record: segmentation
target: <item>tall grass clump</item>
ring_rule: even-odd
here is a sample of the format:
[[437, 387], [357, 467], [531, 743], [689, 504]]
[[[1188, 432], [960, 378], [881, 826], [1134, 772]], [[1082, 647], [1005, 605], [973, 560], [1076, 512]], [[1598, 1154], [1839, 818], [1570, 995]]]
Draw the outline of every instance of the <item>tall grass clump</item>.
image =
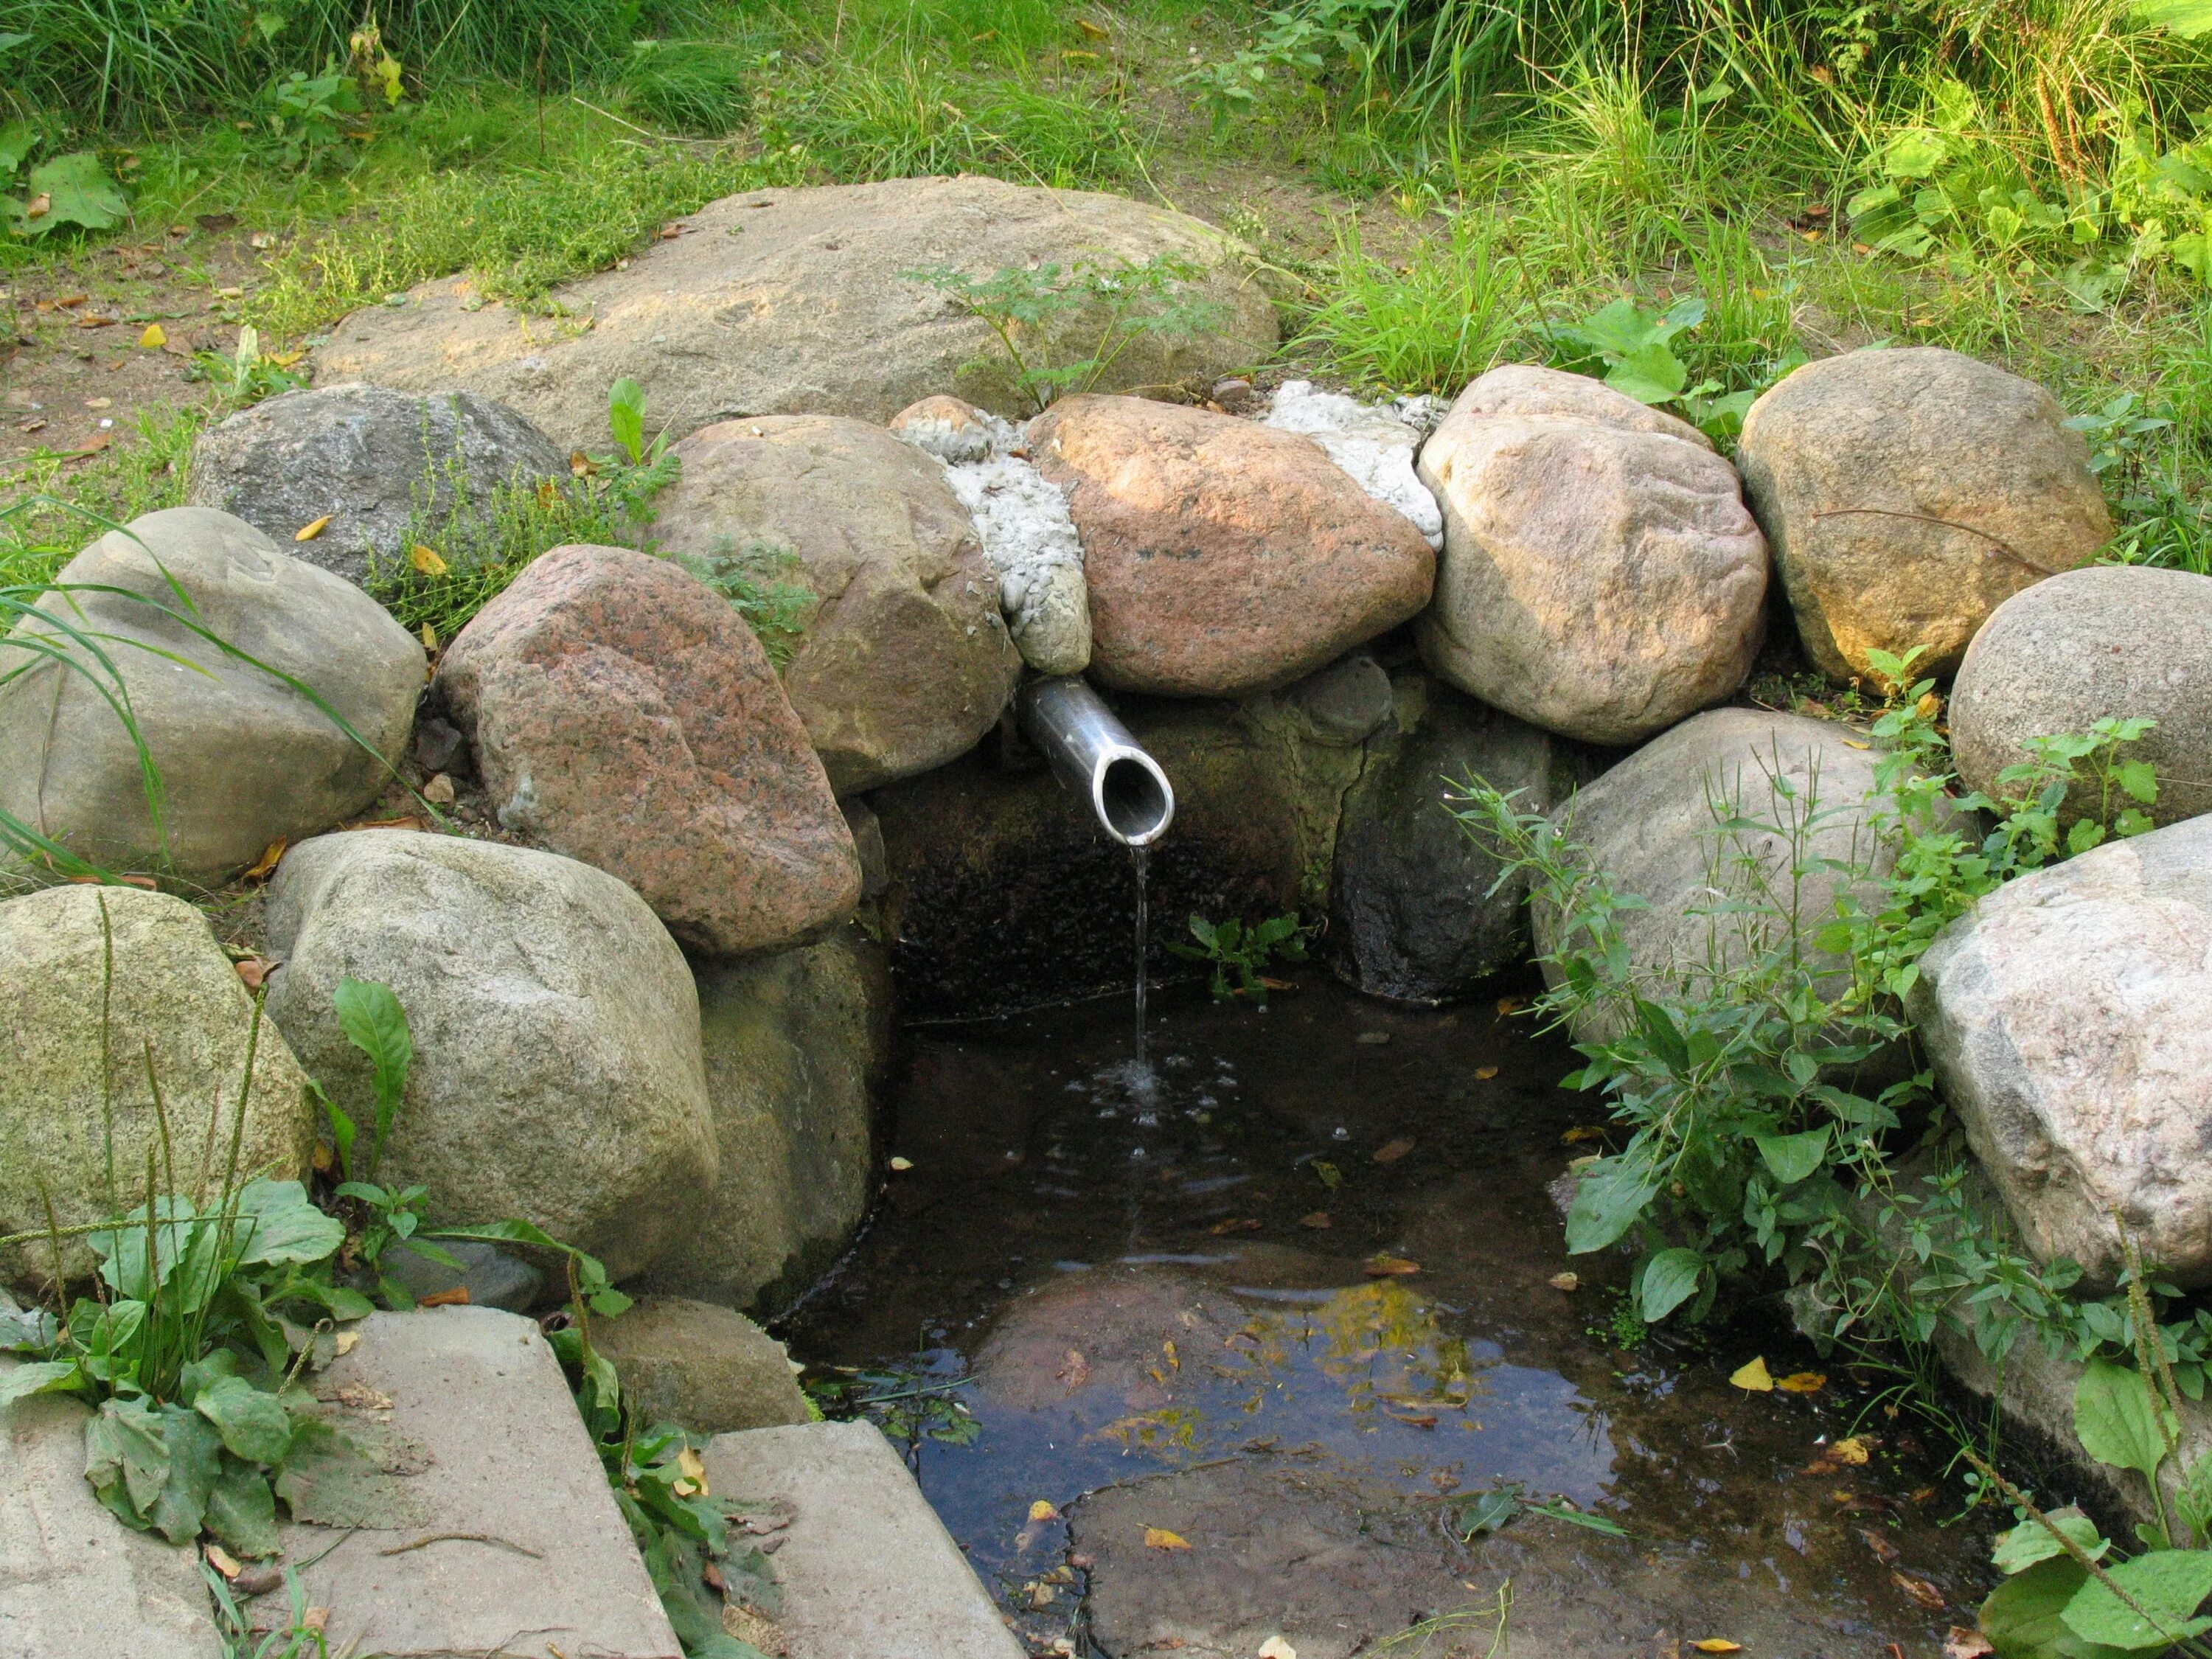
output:
[[623, 68], [635, 40], [699, 32], [716, 14], [705, 4], [601, 0], [387, 0], [368, 13], [357, 0], [303, 0], [281, 9], [244, 0], [0, 0], [0, 99], [19, 114], [56, 116], [100, 129], [163, 127], [196, 118], [233, 114], [281, 74], [349, 58], [354, 34], [372, 20], [382, 44], [417, 82], [494, 78], [556, 91], [611, 79]]
[[1327, 286], [1317, 289], [1292, 344], [1292, 350], [1324, 358], [1334, 372], [1365, 386], [1451, 393], [1510, 354], [1534, 321], [1525, 274], [1517, 269], [1499, 220], [1478, 210], [1455, 216], [1447, 234], [1419, 243], [1401, 265], [1368, 252], [1355, 219], [1340, 224], [1334, 270]]

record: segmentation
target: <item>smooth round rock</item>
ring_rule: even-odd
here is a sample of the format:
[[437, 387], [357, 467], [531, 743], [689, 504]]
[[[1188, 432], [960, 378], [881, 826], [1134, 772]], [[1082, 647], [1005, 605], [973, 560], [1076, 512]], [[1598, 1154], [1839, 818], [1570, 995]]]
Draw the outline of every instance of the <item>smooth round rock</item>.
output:
[[2015, 592], [2092, 559], [2111, 534], [2110, 519], [2081, 435], [2063, 425], [2063, 411], [2043, 388], [2003, 370], [1946, 349], [1918, 347], [1856, 351], [1803, 365], [1763, 395], [1747, 414], [1736, 453], [1747, 495], [1769, 542], [1806, 650], [1820, 668], [1840, 678], [1870, 672], [1869, 650], [1900, 654], [1924, 646], [1915, 672], [1942, 675], [1954, 670], [1983, 620]]
[[[56, 576], [58, 586], [123, 591], [51, 592], [13, 630], [16, 640], [38, 633], [93, 672], [91, 676], [0, 646], [0, 666], [20, 675], [0, 686], [0, 807], [85, 858], [128, 870], [168, 868], [198, 881], [219, 881], [252, 864], [276, 840], [302, 840], [346, 819], [374, 801], [404, 752], [425, 674], [422, 645], [356, 586], [289, 555], [246, 521], [208, 507], [177, 507], [146, 515], [93, 543]], [[88, 645], [62, 633], [64, 623], [81, 635], [100, 635], [161, 781], [161, 816], [149, 806], [139, 751], [102, 690], [107, 680]], [[314, 692], [323, 707], [278, 674]]]
[[[2158, 724], [2119, 756], [2149, 762], [2159, 779], [2158, 799], [2148, 810], [2155, 823], [2172, 823], [2212, 810], [2212, 577], [2167, 569], [2112, 565], [2066, 572], [2019, 592], [1996, 608], [1970, 646], [1953, 686], [1949, 720], [1954, 753], [1961, 778], [1992, 798], [2012, 790], [1997, 781], [2005, 769], [2030, 763], [2029, 738], [2088, 732], [2100, 718], [2150, 718]], [[2061, 811], [2066, 823], [2088, 813], [2109, 817], [2134, 802], [2117, 793], [2108, 804], [2093, 780], [2078, 781]]]
[[[356, 383], [285, 392], [230, 416], [199, 435], [192, 452], [187, 500], [241, 517], [307, 562], [360, 584], [368, 579], [374, 556], [386, 571], [398, 570], [413, 542], [443, 544], [453, 527], [490, 516], [499, 487], [568, 477], [567, 458], [542, 431], [507, 405], [467, 390], [423, 396]], [[295, 532], [327, 518], [327, 526], [307, 543], [295, 543]]]

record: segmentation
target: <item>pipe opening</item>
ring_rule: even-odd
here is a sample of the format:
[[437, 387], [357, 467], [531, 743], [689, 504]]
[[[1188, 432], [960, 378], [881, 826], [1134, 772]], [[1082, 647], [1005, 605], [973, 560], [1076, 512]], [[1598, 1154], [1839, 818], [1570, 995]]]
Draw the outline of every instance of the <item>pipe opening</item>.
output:
[[1165, 781], [1156, 768], [1141, 758], [1124, 754], [1108, 762], [1097, 780], [1097, 805], [1109, 829], [1121, 839], [1133, 845], [1142, 845], [1162, 834], [1172, 812], [1172, 799]]

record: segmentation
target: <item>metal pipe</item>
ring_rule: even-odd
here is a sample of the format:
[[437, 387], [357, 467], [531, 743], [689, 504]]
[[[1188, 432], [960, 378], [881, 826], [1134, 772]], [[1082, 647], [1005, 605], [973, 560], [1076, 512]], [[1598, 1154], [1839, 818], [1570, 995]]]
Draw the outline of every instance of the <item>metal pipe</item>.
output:
[[1164, 836], [1174, 819], [1174, 789], [1162, 768], [1136, 742], [1086, 682], [1078, 676], [1036, 679], [1024, 687], [1019, 696], [1020, 723], [1026, 736], [1046, 755], [1063, 784], [1089, 801], [1101, 824], [1116, 839], [1133, 848], [1148, 847]]

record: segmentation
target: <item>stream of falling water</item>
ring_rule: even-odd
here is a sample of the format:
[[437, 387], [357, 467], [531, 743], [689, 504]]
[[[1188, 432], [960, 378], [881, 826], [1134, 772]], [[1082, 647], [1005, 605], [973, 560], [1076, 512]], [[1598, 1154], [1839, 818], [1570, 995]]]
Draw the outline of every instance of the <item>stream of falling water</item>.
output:
[[1149, 1070], [1148, 1040], [1146, 1025], [1148, 926], [1148, 896], [1147, 891], [1148, 852], [1145, 847], [1131, 848], [1136, 889], [1135, 933], [1134, 1010], [1137, 1068], [1140, 1077]]

